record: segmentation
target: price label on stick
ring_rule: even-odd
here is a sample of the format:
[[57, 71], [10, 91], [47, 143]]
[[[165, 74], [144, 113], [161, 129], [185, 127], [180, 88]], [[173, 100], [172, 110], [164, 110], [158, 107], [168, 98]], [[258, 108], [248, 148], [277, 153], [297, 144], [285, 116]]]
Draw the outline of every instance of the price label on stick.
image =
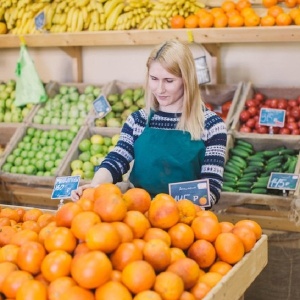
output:
[[45, 24], [45, 13], [46, 12], [42, 11], [36, 15], [34, 19], [36, 29], [38, 30], [42, 30]]
[[298, 185], [299, 177], [300, 176], [295, 174], [289, 173], [278, 173], [272, 172], [269, 179], [267, 187], [271, 189], [288, 190], [296, 190], [296, 189]]
[[274, 127], [284, 127], [285, 117], [286, 111], [281, 109], [261, 108], [260, 113], [259, 120], [259, 124], [262, 125]]
[[111, 107], [108, 101], [104, 95], [100, 95], [95, 101], [94, 99], [93, 105], [95, 110], [98, 115], [99, 118], [102, 118], [111, 111]]
[[52, 194], [51, 199], [59, 199], [70, 198], [71, 194], [72, 191], [77, 189], [79, 184], [80, 178], [79, 174], [78, 176], [71, 176], [57, 177], [54, 186]]
[[177, 201], [182, 199], [186, 199], [191, 200], [194, 204], [199, 205], [202, 207], [210, 207], [211, 205], [209, 186], [209, 180], [207, 179], [201, 179], [203, 180], [187, 181], [188, 182], [170, 183], [169, 186], [169, 194]]

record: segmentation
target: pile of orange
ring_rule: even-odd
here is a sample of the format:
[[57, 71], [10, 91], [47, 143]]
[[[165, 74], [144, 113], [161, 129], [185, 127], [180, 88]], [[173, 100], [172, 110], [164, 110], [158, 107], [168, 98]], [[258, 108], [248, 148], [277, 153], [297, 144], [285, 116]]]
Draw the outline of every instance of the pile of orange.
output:
[[255, 221], [243, 220], [235, 224], [228, 222], [219, 222], [217, 215], [210, 211], [206, 211], [186, 199], [177, 201], [168, 194], [159, 194], [152, 199], [146, 190], [134, 188], [122, 194], [118, 187], [112, 184], [103, 184], [97, 187], [85, 190], [79, 201], [66, 203], [54, 214], [47, 213], [35, 208], [28, 209], [4, 207], [0, 208], [0, 299], [36, 300], [74, 300], [78, 299], [97, 300], [118, 299], [122, 300], [173, 299], [201, 299], [221, 280], [224, 275], [254, 247], [256, 242], [261, 237], [262, 229]]
[[236, 27], [274, 26], [275, 25], [281, 26], [296, 25], [300, 25], [300, 0], [285, 0], [279, 5], [277, 0], [263, 0], [262, 3], [266, 10], [266, 14], [262, 16], [256, 12], [249, 0], [240, 0], [236, 1], [230, 0], [225, 0], [220, 7], [206, 8], [200, 9], [194, 14], [189, 15], [185, 18], [180, 15], [173, 16], [170, 21], [170, 27], [175, 29], [178, 28], [213, 28]]

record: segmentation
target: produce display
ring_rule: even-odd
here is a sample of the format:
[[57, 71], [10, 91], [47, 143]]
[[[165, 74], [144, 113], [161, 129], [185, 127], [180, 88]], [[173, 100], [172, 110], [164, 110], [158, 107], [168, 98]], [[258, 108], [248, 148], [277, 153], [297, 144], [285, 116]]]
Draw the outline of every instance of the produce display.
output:
[[255, 151], [253, 146], [251, 143], [241, 139], [236, 139], [233, 147], [229, 151], [229, 157], [224, 168], [224, 177], [223, 192], [255, 193], [253, 194], [282, 194], [282, 190], [270, 189], [267, 188], [271, 172], [288, 173], [295, 173], [295, 169], [298, 161], [299, 154], [299, 150], [289, 149], [283, 146], [270, 150]]
[[71, 160], [70, 165], [70, 169], [71, 173], [68, 175], [80, 175], [82, 179], [92, 180], [95, 172], [95, 167], [98, 166], [111, 149], [115, 146], [119, 138], [119, 134], [116, 134], [111, 137], [98, 134], [93, 134], [89, 137], [83, 138], [80, 142], [79, 140], [78, 148], [76, 152], [76, 158]]
[[41, 129], [30, 126], [25, 129], [24, 135], [17, 141], [16, 146], [7, 156], [1, 167], [1, 171], [14, 174], [21, 174], [41, 176], [53, 176], [57, 174], [57, 171], [62, 161], [70, 147], [77, 133], [78, 127], [67, 130], [53, 129]]
[[57, 212], [45, 212], [38, 208], [0, 207], [0, 297], [7, 299], [50, 299], [54, 300], [77, 299], [95, 299], [99, 300], [116, 299], [136, 300], [143, 299], [203, 299], [224, 276], [229, 275], [234, 266], [246, 255], [250, 253], [262, 236], [262, 229], [258, 223], [249, 219], [243, 219], [235, 223], [219, 221], [217, 215], [210, 211], [201, 210], [200, 207], [185, 199], [177, 201], [168, 194], [159, 194], [152, 199], [146, 190], [134, 188], [123, 193], [114, 184], [102, 184], [96, 188], [88, 188], [78, 201], [65, 203]]
[[270, 132], [270, 128], [268, 126], [260, 125], [259, 122], [260, 109], [263, 108], [281, 109], [286, 111], [285, 116], [285, 122], [283, 127], [272, 127], [272, 134], [283, 134], [300, 135], [300, 94], [298, 97], [291, 99], [274, 97], [270, 98], [266, 96], [260, 92], [256, 92], [251, 99], [246, 99], [244, 107], [239, 116], [240, 126], [238, 130], [241, 132], [252, 133], [268, 134]]
[[27, 117], [30, 112], [32, 108], [32, 104], [30, 104], [23, 106], [16, 107], [14, 104], [15, 98], [15, 93], [16, 81], [14, 80], [9, 80], [9, 81], [1, 83], [0, 84], [0, 124], [1, 122], [10, 123], [21, 123]]
[[91, 85], [85, 86], [83, 93], [80, 93], [76, 86], [71, 86], [61, 85], [59, 88], [59, 92], [53, 97], [49, 98], [45, 104], [41, 104], [38, 109], [33, 118], [32, 122], [36, 124], [57, 125], [66, 125], [71, 126], [75, 125], [82, 126], [86, 121], [88, 114], [93, 107], [93, 101], [98, 97], [101, 92], [101, 88]]
[[133, 112], [138, 110], [144, 107], [144, 92], [142, 88], [127, 88], [121, 92], [109, 93], [106, 97], [111, 107], [111, 111], [107, 114], [106, 114], [104, 118], [95, 118], [94, 125], [97, 127], [115, 127], [120, 128], [126, 120], [129, 115]]
[[229, 113], [230, 108], [232, 104], [232, 100], [229, 100], [227, 101], [221, 105], [217, 106], [209, 103], [205, 103], [205, 106], [209, 109], [215, 112], [225, 121], [226, 121], [228, 113]]

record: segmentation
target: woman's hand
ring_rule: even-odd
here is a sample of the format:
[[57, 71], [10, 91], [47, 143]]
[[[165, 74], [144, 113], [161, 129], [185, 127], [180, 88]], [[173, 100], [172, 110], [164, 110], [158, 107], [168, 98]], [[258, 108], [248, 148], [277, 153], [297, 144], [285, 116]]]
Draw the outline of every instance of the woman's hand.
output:
[[77, 188], [77, 189], [72, 191], [71, 194], [71, 200], [74, 201], [78, 201], [82, 194], [85, 189], [93, 187], [91, 184], [86, 184], [82, 186]]

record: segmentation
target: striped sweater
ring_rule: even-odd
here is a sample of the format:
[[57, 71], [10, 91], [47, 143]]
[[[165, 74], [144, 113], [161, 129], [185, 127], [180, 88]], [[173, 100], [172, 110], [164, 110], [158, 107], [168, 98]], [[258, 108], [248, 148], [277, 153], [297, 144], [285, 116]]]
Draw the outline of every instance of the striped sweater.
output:
[[[209, 179], [211, 201], [214, 204], [218, 202], [223, 182], [223, 173], [224, 169], [227, 134], [226, 126], [222, 119], [215, 113], [207, 109], [204, 114], [205, 118], [205, 128], [202, 139], [205, 143], [206, 151], [204, 160], [199, 178], [194, 179]], [[144, 110], [142, 109], [131, 114], [123, 125], [118, 143], [112, 151], [108, 154], [99, 167], [108, 169], [112, 175], [114, 183], [122, 181], [122, 175], [128, 172], [130, 168], [130, 163], [134, 158], [134, 144], [144, 129], [147, 121], [147, 116]], [[158, 128], [169, 130], [174, 130], [178, 121], [178, 114], [157, 111], [150, 121], [149, 127]]]

